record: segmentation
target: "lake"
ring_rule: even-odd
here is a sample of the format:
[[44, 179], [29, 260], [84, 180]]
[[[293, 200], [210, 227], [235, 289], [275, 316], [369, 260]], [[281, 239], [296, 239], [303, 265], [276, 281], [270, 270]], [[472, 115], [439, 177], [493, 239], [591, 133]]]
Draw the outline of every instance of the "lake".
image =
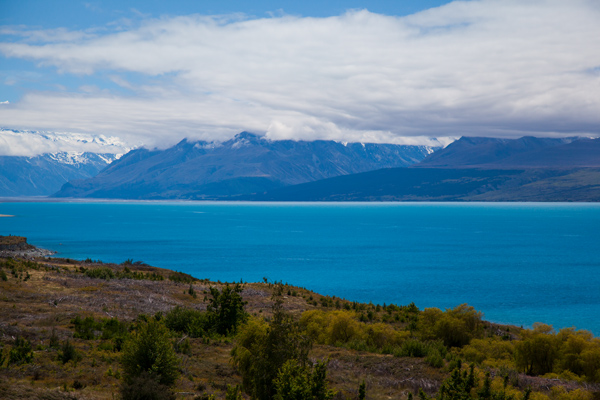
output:
[[326, 294], [362, 302], [406, 304], [413, 302], [420, 308], [430, 307], [449, 308], [465, 302], [483, 312], [486, 320], [529, 327], [536, 321], [552, 324], [556, 328], [573, 326], [600, 334], [600, 204], [548, 203], [233, 203], [211, 202], [93, 202], [0, 202], [0, 213], [15, 216], [0, 218], [0, 233], [26, 236], [33, 245], [58, 251], [57, 256], [119, 263], [129, 259], [188, 273], [196, 277], [225, 281], [260, 281], [265, 277], [272, 281], [282, 281]]

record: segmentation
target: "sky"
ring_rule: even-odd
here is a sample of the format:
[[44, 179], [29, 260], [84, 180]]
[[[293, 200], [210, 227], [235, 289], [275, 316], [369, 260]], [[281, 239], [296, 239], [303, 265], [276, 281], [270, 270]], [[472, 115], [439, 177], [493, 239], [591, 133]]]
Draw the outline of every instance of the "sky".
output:
[[360, 141], [429, 145], [431, 137], [446, 141], [459, 136], [520, 137], [600, 136], [600, 3], [596, 0], [489, 0], [451, 1], [433, 0], [401, 1], [157, 1], [0, 0], [0, 128], [88, 133], [117, 137], [129, 144], [166, 148], [184, 138], [223, 141], [242, 131], [250, 131], [272, 139]]

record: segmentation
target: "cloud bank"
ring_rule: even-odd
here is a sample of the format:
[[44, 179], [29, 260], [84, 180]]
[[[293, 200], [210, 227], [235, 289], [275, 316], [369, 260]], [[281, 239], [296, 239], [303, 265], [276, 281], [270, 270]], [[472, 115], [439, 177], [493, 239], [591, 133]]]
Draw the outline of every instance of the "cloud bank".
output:
[[185, 137], [209, 140], [224, 140], [243, 130], [264, 133], [271, 139], [325, 139], [372, 142], [421, 143], [428, 137], [471, 135], [503, 137], [538, 136], [600, 135], [600, 4], [594, 0], [485, 0], [456, 2], [405, 17], [384, 16], [360, 9], [330, 18], [305, 18], [286, 15], [253, 20], [240, 16], [212, 16], [194, 15], [145, 20], [141, 25], [106, 31], [44, 31], [11, 30], [0, 44], [0, 52], [6, 57], [31, 60], [44, 67], [53, 66], [59, 74], [88, 77], [105, 76], [121, 90], [90, 86], [64, 92], [40, 91], [27, 93], [17, 102], [0, 105], [0, 122], [5, 127], [68, 130], [102, 133], [153, 146], [167, 146]]

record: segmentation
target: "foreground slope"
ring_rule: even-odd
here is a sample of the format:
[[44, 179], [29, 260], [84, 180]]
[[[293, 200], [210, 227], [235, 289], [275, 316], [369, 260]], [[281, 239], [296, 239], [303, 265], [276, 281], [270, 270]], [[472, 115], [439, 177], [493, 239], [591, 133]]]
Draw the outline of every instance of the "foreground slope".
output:
[[[474, 368], [474, 391], [444, 398], [448, 400], [522, 399], [529, 388], [534, 400], [591, 400], [600, 393], [599, 341], [587, 332], [565, 329], [557, 333], [543, 323], [532, 330], [489, 323], [483, 320], [481, 314], [465, 304], [444, 311], [434, 308], [420, 310], [414, 305], [376, 305], [353, 302], [285, 284], [265, 282], [242, 284], [243, 307], [249, 315], [238, 331], [222, 335], [211, 330], [211, 321], [206, 316], [213, 301], [228, 285], [127, 260], [122, 265], [105, 264], [100, 261], [45, 258], [13, 258], [4, 253], [0, 258], [0, 283], [2, 311], [0, 318], [0, 399], [115, 399], [124, 383], [123, 356], [128, 345], [148, 320], [154, 321], [170, 331], [166, 344], [175, 351], [178, 378], [172, 387], [178, 399], [232, 399], [229, 388], [244, 382], [243, 370], [232, 363], [232, 352], [248, 334], [258, 334], [273, 322], [277, 302], [282, 305], [287, 330], [311, 341], [309, 361], [323, 360], [327, 368], [326, 382], [337, 392], [336, 399], [347, 400], [358, 398], [360, 382], [364, 382], [368, 399], [409, 399], [421, 391], [432, 396], [441, 389], [461, 366], [466, 377], [469, 362]], [[9, 236], [0, 238], [0, 246], [7, 248], [25, 239]], [[491, 375], [490, 396], [483, 392], [485, 372]]]
[[186, 140], [164, 151], [140, 149], [130, 152], [94, 178], [86, 180], [69, 182], [54, 197], [128, 198], [133, 199], [162, 199], [177, 198], [194, 199], [221, 198], [243, 194], [261, 192], [275, 188], [332, 177], [388, 167], [405, 167], [420, 161], [433, 151], [432, 147], [383, 144], [340, 143], [332, 141], [271, 141], [244, 131], [233, 139], [223, 143], [190, 142]]

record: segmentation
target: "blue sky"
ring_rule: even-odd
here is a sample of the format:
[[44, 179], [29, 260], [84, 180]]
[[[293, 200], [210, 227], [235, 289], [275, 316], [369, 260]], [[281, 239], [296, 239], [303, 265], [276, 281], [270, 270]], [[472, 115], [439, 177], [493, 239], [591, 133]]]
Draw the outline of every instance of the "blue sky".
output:
[[185, 138], [223, 141], [245, 129], [276, 139], [328, 140], [428, 144], [431, 137], [484, 136], [509, 137], [531, 136], [599, 136], [600, 130], [600, 5], [594, 0], [562, 0], [380, 1], [315, 1], [293, 2], [271, 1], [50, 1], [0, 1], [0, 127], [114, 135], [130, 143], [164, 147]]

